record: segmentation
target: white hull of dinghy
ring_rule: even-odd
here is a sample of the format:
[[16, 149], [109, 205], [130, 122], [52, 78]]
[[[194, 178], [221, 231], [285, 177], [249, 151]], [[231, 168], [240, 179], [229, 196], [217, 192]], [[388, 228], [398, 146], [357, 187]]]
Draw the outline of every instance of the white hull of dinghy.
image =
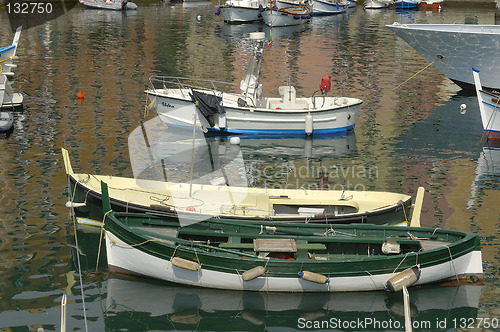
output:
[[[106, 230], [106, 244], [108, 265], [111, 272], [121, 272], [158, 279], [181, 284], [209, 288], [237, 290], [281, 292], [334, 292], [383, 290], [386, 282], [397, 273], [374, 275], [369, 273], [365, 276], [351, 277], [330, 277], [330, 283], [320, 284], [296, 277], [292, 278], [279, 278], [262, 276], [249, 281], [243, 281], [241, 273], [245, 271], [234, 271], [234, 273], [220, 272], [203, 268], [193, 271], [174, 266], [171, 262], [148, 254], [127, 244], [110, 232]], [[480, 251], [474, 251], [461, 257], [439, 264], [422, 268], [420, 278], [414, 285], [426, 284], [463, 276], [482, 274], [482, 256]]]

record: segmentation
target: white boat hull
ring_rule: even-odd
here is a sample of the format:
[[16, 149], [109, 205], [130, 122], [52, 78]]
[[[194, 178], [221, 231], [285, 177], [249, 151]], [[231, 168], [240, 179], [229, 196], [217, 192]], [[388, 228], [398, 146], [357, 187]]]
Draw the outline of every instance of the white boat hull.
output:
[[500, 45], [500, 25], [445, 24], [406, 24], [402, 25], [396, 23], [386, 26], [411, 46], [442, 73], [461, 87], [468, 88], [474, 88], [474, 82], [471, 67], [481, 70], [481, 80], [484, 87], [494, 89], [500, 88]]
[[310, 17], [306, 15], [295, 15], [288, 13], [286, 13], [280, 10], [264, 10], [261, 14], [264, 21], [266, 25], [273, 27], [292, 26], [307, 23], [310, 21]]
[[260, 13], [260, 7], [265, 7], [265, 5], [261, 5], [260, 0], [227, 0], [224, 5], [219, 7], [215, 12], [217, 15], [222, 14], [224, 21], [230, 23], [241, 23], [248, 22], [261, 21], [262, 17]]
[[[238, 107], [224, 101], [225, 116], [226, 124], [224, 128], [220, 128], [217, 118], [215, 126], [211, 127], [192, 101], [186, 97], [182, 98], [179, 94], [170, 97], [156, 90], [156, 94], [151, 91], [147, 92], [151, 100], [155, 102], [158, 115], [165, 124], [172, 126], [184, 128], [192, 128], [195, 112], [198, 122], [210, 131], [229, 134], [268, 134], [277, 135], [281, 134], [300, 135], [306, 134], [306, 117], [312, 121], [312, 133], [344, 133], [354, 129], [357, 117], [361, 104], [361, 100], [355, 98], [339, 97], [327, 97], [330, 107], [325, 107], [318, 109], [311, 108], [297, 109], [291, 109], [279, 108], [281, 98], [269, 98], [266, 103], [271, 107], [264, 108], [252, 107]], [[302, 101], [307, 104], [306, 98], [297, 98], [298, 101]], [[322, 98], [317, 98], [317, 104], [322, 104]], [[224, 98], [230, 98], [230, 94], [225, 93]]]
[[377, 9], [388, 8], [390, 4], [390, 2], [389, 1], [373, 0], [368, 0], [364, 2], [364, 8], [367, 9]]
[[126, 1], [120, 0], [79, 0], [80, 3], [90, 8], [100, 9], [115, 10], [132, 9], [136, 9], [136, 5], [132, 3], [130, 3], [131, 5], [129, 6]]
[[[383, 290], [386, 282], [397, 273], [377, 275], [369, 275], [358, 277], [330, 277], [330, 283], [320, 284], [308, 281], [297, 277], [291, 278], [259, 277], [250, 281], [243, 281], [241, 274], [237, 274], [213, 271], [202, 268], [196, 272], [174, 266], [170, 261], [161, 259], [148, 254], [125, 243], [108, 231], [106, 231], [106, 244], [108, 265], [111, 272], [125, 272], [186, 285], [210, 288], [237, 290], [284, 292], [335, 292]], [[422, 268], [420, 278], [414, 285], [436, 282], [450, 279], [450, 275], [461, 277], [478, 273], [482, 273], [482, 256], [480, 251], [473, 252], [447, 262], [429, 267]]]
[[258, 21], [262, 20], [262, 16], [261, 16], [258, 8], [252, 8], [238, 7], [234, 6], [232, 7], [221, 7], [221, 13], [225, 22], [237, 23], [250, 22]]
[[348, 6], [346, 5], [340, 4], [333, 0], [327, 1], [329, 0], [313, 0], [312, 9], [313, 15], [317, 16], [322, 15], [331, 15], [340, 14], [346, 12]]
[[488, 93], [482, 89], [481, 81], [479, 77], [479, 72], [475, 69], [473, 73], [479, 106], [482, 122], [483, 128], [485, 132], [487, 138], [490, 140], [500, 141], [500, 95], [496, 94]]

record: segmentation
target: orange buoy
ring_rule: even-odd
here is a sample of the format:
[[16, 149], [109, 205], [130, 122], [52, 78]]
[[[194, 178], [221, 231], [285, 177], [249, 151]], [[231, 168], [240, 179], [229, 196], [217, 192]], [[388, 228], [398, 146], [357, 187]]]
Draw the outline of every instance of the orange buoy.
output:
[[83, 99], [84, 97], [83, 91], [82, 90], [78, 93], [77, 94], [77, 98], [79, 99]]
[[186, 211], [195, 212], [196, 211], [195, 207], [191, 206], [188, 206], [186, 209]]

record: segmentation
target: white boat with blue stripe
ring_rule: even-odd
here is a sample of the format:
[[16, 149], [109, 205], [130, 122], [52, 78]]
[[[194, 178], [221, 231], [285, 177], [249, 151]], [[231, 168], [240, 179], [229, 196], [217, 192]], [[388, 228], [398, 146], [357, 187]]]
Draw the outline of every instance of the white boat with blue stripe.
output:
[[331, 84], [328, 74], [322, 79], [319, 89], [310, 97], [297, 97], [295, 88], [290, 85], [280, 86], [278, 90], [281, 97], [262, 97], [262, 84], [258, 83], [262, 55], [264, 46], [267, 42], [264, 33], [252, 33], [250, 37], [256, 41], [254, 56], [250, 62], [245, 76], [239, 85], [231, 83], [209, 80], [162, 76], [151, 76], [150, 81], [150, 88], [145, 91], [151, 101], [150, 108], [155, 108], [162, 121], [169, 126], [192, 129], [194, 124], [201, 127], [206, 132], [221, 134], [307, 135], [317, 134], [345, 133], [354, 129], [362, 99], [327, 95]]

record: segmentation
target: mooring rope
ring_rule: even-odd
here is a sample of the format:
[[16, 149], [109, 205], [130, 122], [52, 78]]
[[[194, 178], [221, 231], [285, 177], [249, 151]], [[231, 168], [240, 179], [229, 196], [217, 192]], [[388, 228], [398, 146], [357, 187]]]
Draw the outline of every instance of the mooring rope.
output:
[[399, 202], [401, 203], [402, 209], [404, 214], [405, 222], [408, 223], [408, 220], [405, 208], [404, 203], [401, 199]]
[[438, 60], [443, 59], [439, 57], [437, 59], [430, 63], [422, 69], [403, 82], [394, 88], [393, 87], [393, 91], [399, 88], [410, 80], [417, 76], [419, 74], [432, 65]]
[[[399, 267], [404, 261], [409, 254], [410, 253], [406, 253], [402, 260], [401, 261], [396, 267], [393, 271], [393, 273], [395, 273]], [[417, 255], [418, 257], [418, 254]]]
[[[73, 210], [70, 211], [72, 211], [71, 215], [73, 220], [73, 225], [75, 240], [75, 245], [77, 249], [77, 262], [79, 274], [80, 287], [82, 302], [83, 315], [84, 319], [85, 329], [88, 332], [86, 309], [84, 294], [81, 265], [80, 258], [80, 251], [78, 241], [77, 230], [76, 221], [76, 217]], [[71, 195], [70, 190], [70, 180], [68, 177], [68, 194]]]
[[451, 261], [454, 271], [455, 275], [458, 285], [460, 284], [460, 283], [456, 270], [450, 247], [447, 244], [446, 248], [447, 247], [450, 257]]
[[101, 225], [100, 239], [99, 242], [98, 252], [96, 266], [96, 271], [95, 269], [96, 276], [98, 272], [98, 268], [101, 249], [102, 240], [102, 236], [104, 228], [105, 219], [106, 217], [112, 210], [109, 210], [104, 214], [103, 219]]

